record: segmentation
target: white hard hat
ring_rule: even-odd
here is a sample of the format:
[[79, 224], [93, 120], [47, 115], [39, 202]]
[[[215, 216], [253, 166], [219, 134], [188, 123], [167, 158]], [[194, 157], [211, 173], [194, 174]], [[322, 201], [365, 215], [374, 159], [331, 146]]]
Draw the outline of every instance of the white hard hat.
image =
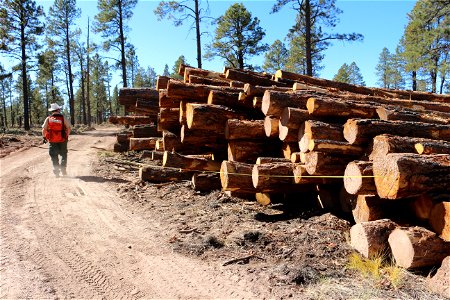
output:
[[49, 109], [48, 109], [50, 112], [62, 109], [62, 107], [61, 107], [56, 103], [52, 103]]

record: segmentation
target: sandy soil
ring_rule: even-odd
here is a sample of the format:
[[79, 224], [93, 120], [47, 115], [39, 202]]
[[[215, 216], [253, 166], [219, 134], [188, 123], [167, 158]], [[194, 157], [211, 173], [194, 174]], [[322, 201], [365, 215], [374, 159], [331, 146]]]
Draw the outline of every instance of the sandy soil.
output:
[[200, 193], [193, 191], [188, 183], [150, 184], [139, 182], [134, 162], [153, 163], [140, 161], [134, 154], [117, 155], [110, 152], [115, 141], [116, 128], [104, 128], [71, 137], [69, 144], [68, 177], [56, 178], [52, 175], [47, 145], [39, 145], [1, 158], [0, 295], [1, 299], [46, 298], [97, 298], [116, 299], [155, 298], [208, 299], [212, 298], [233, 299], [293, 298], [300, 299], [398, 298], [405, 299], [442, 299], [426, 290], [424, 276], [405, 272], [401, 286], [395, 288], [385, 280], [373, 281], [345, 268], [352, 249], [348, 246], [348, 231], [351, 224], [342, 218], [312, 209], [300, 210], [296, 204], [276, 205], [264, 208], [254, 202], [226, 196], [219, 191]]

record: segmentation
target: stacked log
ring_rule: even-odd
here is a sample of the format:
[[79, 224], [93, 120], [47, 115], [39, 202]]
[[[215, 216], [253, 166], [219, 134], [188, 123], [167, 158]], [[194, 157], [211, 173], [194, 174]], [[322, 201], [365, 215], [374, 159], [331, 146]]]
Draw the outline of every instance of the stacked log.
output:
[[[443, 241], [448, 238], [448, 201], [426, 196], [446, 193], [450, 187], [450, 96], [429, 93], [369, 88], [280, 71], [275, 76], [243, 70], [228, 69], [221, 73], [183, 66], [179, 70], [185, 82], [162, 78], [158, 87], [159, 120], [158, 127], [163, 133], [162, 141], [156, 140], [155, 149], [167, 151], [166, 168], [185, 169], [189, 172], [207, 172], [196, 175], [198, 190], [206, 190], [201, 182], [217, 182], [218, 163], [188, 158], [189, 154], [214, 153], [215, 158], [225, 158], [219, 167], [222, 190], [252, 196], [265, 205], [274, 201], [283, 201], [285, 192], [316, 193], [323, 208], [351, 212], [356, 223], [373, 222], [390, 216], [400, 225], [400, 214], [412, 214], [407, 223], [429, 222], [436, 237], [426, 238], [439, 252], [445, 243], [434, 242], [435, 238]], [[136, 109], [149, 109], [153, 105], [140, 99], [135, 102]], [[413, 257], [409, 266], [398, 259], [406, 268], [425, 265]], [[384, 233], [382, 244], [387, 245], [387, 239]], [[370, 257], [374, 250], [365, 250]], [[390, 236], [402, 236], [394, 231]]]

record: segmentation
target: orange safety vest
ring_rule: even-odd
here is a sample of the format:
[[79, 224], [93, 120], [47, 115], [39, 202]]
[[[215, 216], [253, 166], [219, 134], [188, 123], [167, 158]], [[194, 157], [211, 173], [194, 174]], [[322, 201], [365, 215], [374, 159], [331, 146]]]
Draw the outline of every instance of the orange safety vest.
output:
[[48, 117], [48, 126], [46, 138], [49, 142], [54, 143], [58, 143], [65, 142], [66, 140], [66, 136], [64, 123], [64, 119], [63, 115], [59, 114], [54, 114]]

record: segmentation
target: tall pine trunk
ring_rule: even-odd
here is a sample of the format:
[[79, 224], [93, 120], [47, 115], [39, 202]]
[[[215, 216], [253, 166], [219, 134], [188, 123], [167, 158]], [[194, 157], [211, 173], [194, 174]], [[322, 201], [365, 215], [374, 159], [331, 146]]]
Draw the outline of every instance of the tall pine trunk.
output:
[[305, 52], [306, 56], [307, 71], [307, 75], [312, 76], [313, 76], [312, 57], [312, 47], [311, 32], [312, 28], [311, 19], [311, 9], [310, 0], [306, 0], [305, 3], [305, 43], [306, 48]]
[[417, 73], [416, 71], [412, 71], [412, 89], [413, 91], [417, 91]]
[[[75, 126], [75, 113], [74, 102], [73, 81], [73, 77], [71, 65], [71, 57], [70, 53], [71, 47], [70, 49], [69, 31], [69, 27], [67, 24], [66, 29], [66, 51], [68, 67], [68, 73], [69, 79], [68, 77], [69, 89], [69, 104], [70, 112], [71, 124]], [[68, 24], [68, 22], [65, 23]]]
[[119, 20], [119, 31], [120, 36], [119, 36], [121, 47], [121, 61], [122, 73], [123, 87], [127, 87], [126, 63], [125, 52], [125, 41], [123, 27], [123, 23], [122, 4], [122, 0], [118, 0]]
[[89, 55], [90, 49], [90, 42], [89, 38], [90, 34], [89, 17], [88, 19], [87, 38], [87, 52], [86, 75], [86, 95], [87, 115], [87, 119], [88, 125], [90, 128], [91, 124], [91, 113], [90, 94], [90, 59]]
[[199, 0], [195, 0], [195, 16], [196, 30], [197, 50], [197, 54], [198, 68], [202, 68], [201, 41], [200, 22], [199, 4]]
[[30, 130], [29, 115], [28, 82], [27, 74], [26, 57], [26, 50], [25, 27], [25, 18], [23, 8], [22, 8], [20, 13], [21, 15], [21, 21], [20, 25], [21, 35], [21, 55], [22, 81], [23, 97], [24, 129], [28, 131]]

